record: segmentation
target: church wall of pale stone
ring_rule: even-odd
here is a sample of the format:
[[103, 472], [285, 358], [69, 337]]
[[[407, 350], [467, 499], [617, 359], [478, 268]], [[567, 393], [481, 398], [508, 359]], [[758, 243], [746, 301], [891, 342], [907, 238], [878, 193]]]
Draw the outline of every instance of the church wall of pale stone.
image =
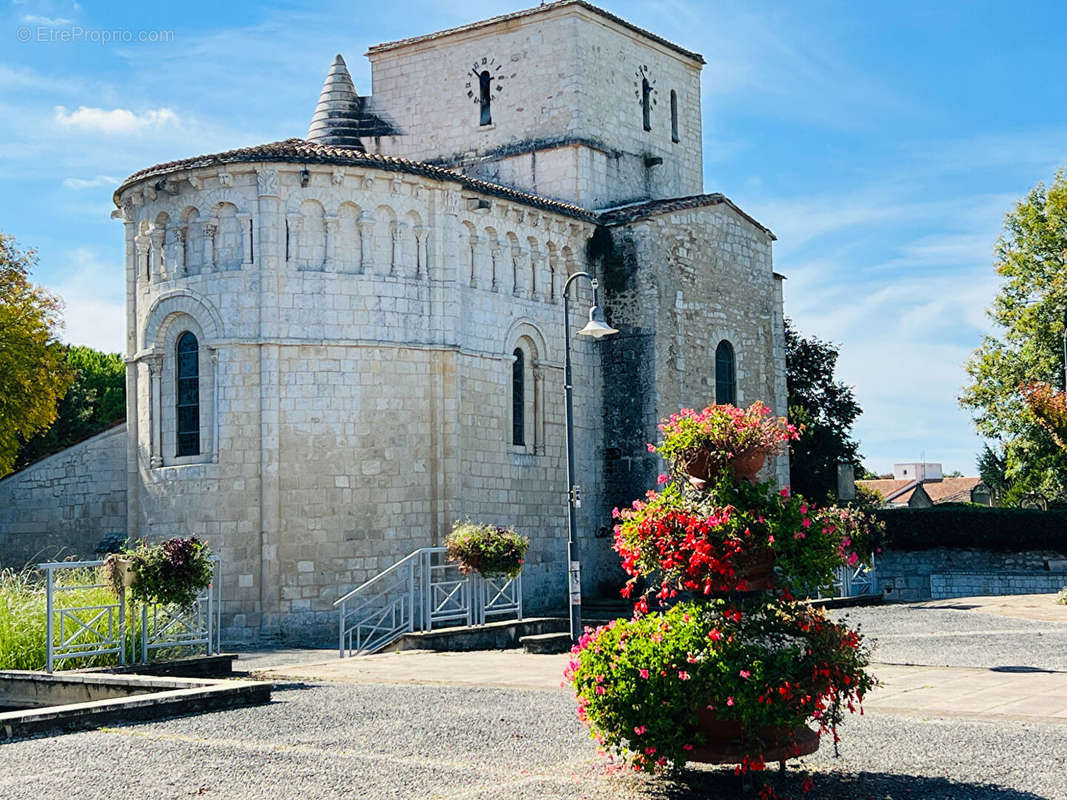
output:
[[[238, 640], [274, 631], [293, 636], [327, 636], [333, 631], [333, 600], [416, 548], [441, 542], [454, 521], [466, 516], [515, 526], [533, 537], [525, 578], [530, 607], [562, 603], [565, 527], [562, 398], [562, 287], [567, 275], [581, 266], [590, 223], [421, 180], [373, 170], [311, 168], [306, 174], [289, 165], [259, 164], [255, 168], [207, 170], [169, 178], [170, 192], [137, 187], [123, 196], [135, 281], [137, 347], [129, 354], [136, 387], [130, 409], [137, 456], [129, 490], [134, 499], [131, 532], [152, 538], [196, 534], [207, 538], [224, 561], [223, 610], [227, 635]], [[200, 347], [200, 453], [175, 456], [174, 341], [184, 330], [196, 334]], [[588, 491], [596, 492], [598, 388], [590, 342], [575, 351], [576, 376], [586, 388], [578, 394], [580, 461]], [[530, 436], [522, 449], [509, 445], [512, 350], [521, 345], [530, 352]], [[223, 214], [240, 221], [222, 261], [213, 242], [223, 227]], [[577, 302], [572, 322], [579, 326], [583, 309]]]

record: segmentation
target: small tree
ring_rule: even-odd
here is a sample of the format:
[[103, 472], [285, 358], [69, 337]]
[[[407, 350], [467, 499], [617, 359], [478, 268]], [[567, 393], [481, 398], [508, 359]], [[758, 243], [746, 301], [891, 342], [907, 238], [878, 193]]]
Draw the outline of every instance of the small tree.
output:
[[83, 346], [65, 347], [64, 360], [73, 371], [74, 379], [69, 389], [57, 405], [57, 417], [51, 426], [24, 443], [15, 461], [16, 469], [68, 447], [105, 429], [125, 416], [125, 365], [120, 355], [105, 353]]
[[28, 276], [36, 262], [34, 251], [21, 252], [17, 247], [13, 238], [0, 233], [0, 477], [12, 471], [20, 442], [47, 428], [55, 418], [57, 401], [65, 394], [73, 379], [73, 372], [64, 359], [64, 348], [56, 339], [61, 323], [59, 298], [45, 289], [32, 284]]
[[852, 463], [858, 473], [865, 472], [860, 460], [857, 443], [851, 439], [851, 427], [861, 411], [850, 386], [833, 379], [839, 352], [837, 346], [814, 337], [802, 337], [787, 318], [785, 323], [788, 403], [789, 421], [802, 428], [799, 440], [792, 443], [790, 458], [791, 483], [794, 490], [808, 497], [822, 499], [829, 495], [836, 496], [838, 462]]
[[1049, 187], [1039, 183], [1005, 218], [1004, 229], [995, 246], [994, 269], [1003, 282], [988, 313], [999, 332], [986, 337], [965, 365], [971, 379], [959, 402], [972, 411], [979, 433], [1002, 444], [1003, 481], [1011, 484], [1005, 496], [1038, 492], [1051, 500], [1067, 501], [1067, 454], [1056, 445], [1052, 435], [1028, 409], [1019, 386], [1045, 382], [1055, 387], [1063, 387], [1063, 340], [1067, 314], [1067, 174], [1060, 170]]

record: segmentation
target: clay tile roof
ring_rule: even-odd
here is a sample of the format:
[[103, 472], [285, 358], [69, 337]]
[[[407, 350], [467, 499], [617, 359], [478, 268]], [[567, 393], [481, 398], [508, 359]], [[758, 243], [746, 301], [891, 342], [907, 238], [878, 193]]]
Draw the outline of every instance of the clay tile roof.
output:
[[114, 193], [113, 200], [118, 206], [121, 193], [139, 181], [157, 177], [162, 178], [176, 172], [235, 163], [280, 162], [304, 164], [325, 164], [361, 166], [416, 175], [439, 181], [457, 183], [470, 190], [593, 223], [597, 221], [595, 213], [578, 206], [469, 177], [443, 168], [392, 156], [368, 153], [357, 149], [313, 142], [302, 139], [293, 138], [287, 140], [162, 163], [136, 172], [124, 181]]
[[711, 193], [678, 198], [672, 198], [646, 201], [600, 210], [599, 217], [601, 224], [611, 226], [629, 223], [655, 215], [688, 209], [725, 204], [745, 219], [768, 234], [772, 239], [776, 239], [772, 231], [749, 215], [727, 197], [720, 193]]
[[961, 477], [951, 478], [947, 477], [937, 481], [923, 481], [923, 489], [935, 504], [946, 503], [971, 502], [971, 491], [982, 481], [977, 477]]
[[558, 0], [557, 2], [545, 3], [535, 7], [447, 29], [433, 33], [374, 45], [367, 50], [368, 55], [418, 43], [439, 39], [457, 34], [480, 29], [552, 11], [570, 6], [583, 8], [701, 64], [706, 63], [702, 55], [686, 49], [619, 17], [584, 0]]
[[[971, 491], [982, 482], [979, 477], [959, 477], [936, 480], [926, 480], [921, 482], [923, 490], [934, 504], [971, 502]], [[890, 500], [894, 504], [907, 504], [918, 483], [912, 479], [857, 480], [857, 485], [874, 491], [881, 495], [884, 500]]]
[[912, 492], [906, 492], [906, 496], [899, 494], [902, 490], [917, 483], [912, 479], [877, 479], [856, 481], [857, 485], [877, 493], [885, 500], [892, 497], [894, 503], [906, 503]]

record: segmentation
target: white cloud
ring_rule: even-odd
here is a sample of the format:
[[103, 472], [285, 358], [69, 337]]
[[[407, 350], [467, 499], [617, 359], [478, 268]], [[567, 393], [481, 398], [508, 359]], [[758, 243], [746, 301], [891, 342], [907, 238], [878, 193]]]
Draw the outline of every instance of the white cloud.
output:
[[65, 328], [62, 338], [68, 343], [88, 346], [108, 352], [123, 352], [125, 348], [125, 304], [124, 299], [125, 267], [119, 254], [112, 261], [102, 257], [94, 249], [82, 247], [66, 252], [61, 259], [63, 266], [54, 273], [49, 287], [63, 299]]
[[68, 26], [73, 24], [73, 20], [64, 18], [54, 18], [27, 14], [22, 16], [20, 21], [25, 24], [32, 25], [37, 25], [55, 27], [61, 27]]
[[130, 134], [142, 132], [147, 129], [177, 124], [179, 117], [169, 108], [151, 109], [139, 114], [127, 109], [118, 108], [109, 110], [99, 108], [80, 106], [75, 111], [69, 111], [63, 106], [55, 106], [54, 111], [54, 120], [62, 126], [113, 134]]
[[99, 175], [92, 179], [68, 178], [64, 179], [63, 186], [66, 188], [77, 190], [107, 186], [116, 186], [120, 183], [119, 179], [105, 175]]

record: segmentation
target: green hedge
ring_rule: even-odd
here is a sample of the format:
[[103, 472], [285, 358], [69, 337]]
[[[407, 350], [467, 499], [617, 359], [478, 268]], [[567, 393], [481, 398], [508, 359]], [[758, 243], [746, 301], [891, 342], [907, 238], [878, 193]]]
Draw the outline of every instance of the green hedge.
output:
[[882, 549], [905, 550], [922, 550], [936, 548], [971, 548], [995, 551], [1049, 550], [1067, 552], [1067, 510], [1048, 511], [963, 505], [951, 505], [920, 509], [880, 509], [874, 512], [887, 525]]

